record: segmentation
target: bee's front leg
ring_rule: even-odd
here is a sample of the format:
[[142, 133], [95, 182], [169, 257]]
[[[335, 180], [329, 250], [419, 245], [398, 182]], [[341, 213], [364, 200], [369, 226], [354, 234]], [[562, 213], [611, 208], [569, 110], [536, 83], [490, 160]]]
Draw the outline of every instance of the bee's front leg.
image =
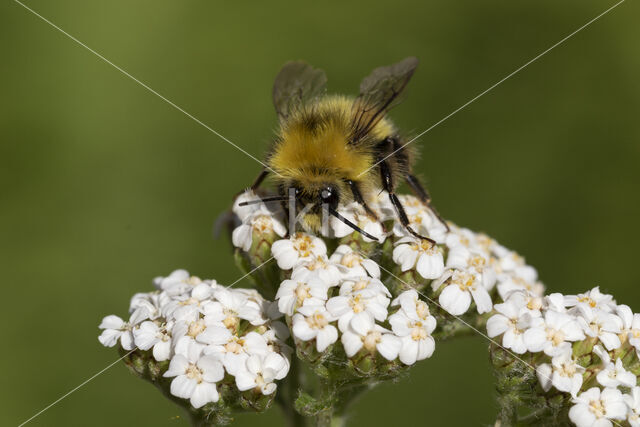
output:
[[436, 245], [436, 243], [433, 239], [423, 236], [418, 233], [410, 226], [410, 222], [404, 209], [393, 188], [393, 178], [387, 162], [383, 160], [379, 164], [383, 189], [388, 192], [391, 201], [395, 209], [401, 223], [410, 234], [417, 238], [429, 241], [432, 245]]

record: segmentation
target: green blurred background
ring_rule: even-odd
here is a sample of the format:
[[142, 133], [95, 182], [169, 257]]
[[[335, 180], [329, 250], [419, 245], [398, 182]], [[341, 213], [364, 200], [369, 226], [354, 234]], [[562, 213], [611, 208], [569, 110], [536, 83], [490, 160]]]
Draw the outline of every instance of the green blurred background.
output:
[[[259, 165], [15, 3], [7, 0], [0, 3], [0, 256], [2, 273], [0, 425], [17, 425], [116, 359], [116, 351], [99, 346], [97, 325], [105, 314], [125, 314], [132, 293], [151, 290], [151, 279], [179, 267], [229, 284], [239, 276], [230, 259], [228, 239], [213, 240], [212, 224], [237, 191], [252, 181]], [[401, 128], [416, 135], [615, 3], [611, 1], [498, 1], [292, 2], [138, 1], [29, 0], [29, 6], [254, 155], [262, 157], [276, 123], [270, 97], [273, 78], [285, 60], [304, 59], [327, 70], [330, 91], [355, 93], [360, 79], [373, 68], [413, 54], [422, 60], [404, 102], [391, 115]], [[640, 311], [637, 266], [640, 166], [640, 50], [639, 3], [629, 0], [421, 138], [423, 157], [416, 169], [424, 176], [442, 214], [456, 223], [486, 232], [522, 254], [537, 268], [550, 291], [576, 292], [597, 285]], [[433, 358], [417, 365], [406, 380], [377, 388], [356, 404], [352, 425], [482, 425], [494, 422], [496, 409], [484, 338], [479, 337], [439, 345]], [[118, 364], [31, 422], [35, 425], [186, 425], [180, 410]], [[281, 425], [278, 408], [265, 415], [240, 415], [236, 425]]]

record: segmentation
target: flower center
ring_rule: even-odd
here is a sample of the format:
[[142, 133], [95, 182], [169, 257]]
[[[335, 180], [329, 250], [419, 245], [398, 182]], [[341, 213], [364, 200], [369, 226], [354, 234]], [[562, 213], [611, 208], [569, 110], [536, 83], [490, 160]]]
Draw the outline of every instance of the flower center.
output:
[[232, 341], [231, 341], [225, 345], [225, 350], [228, 352], [236, 354], [240, 354], [243, 350], [243, 348], [244, 340], [240, 339]]
[[361, 261], [361, 257], [357, 254], [353, 252], [350, 253], [346, 254], [345, 254], [340, 261], [341, 265], [345, 266], [349, 268], [360, 265]]
[[361, 295], [355, 295], [349, 300], [349, 304], [352, 309], [355, 313], [359, 313], [365, 310], [365, 306], [361, 299]]
[[189, 365], [186, 371], [186, 376], [190, 379], [195, 379], [200, 384], [203, 380], [202, 376], [202, 372], [197, 366], [193, 364], [189, 364]]
[[311, 297], [311, 295], [309, 291], [309, 288], [305, 283], [299, 282], [298, 285], [295, 290], [295, 294], [297, 299], [297, 304], [300, 305], [302, 304], [304, 300]]
[[363, 338], [363, 345], [368, 351], [372, 352], [375, 350], [376, 346], [381, 340], [381, 333], [377, 331], [371, 331], [364, 337]]
[[575, 364], [566, 362], [561, 364], [560, 367], [559, 371], [562, 376], [571, 377], [576, 374], [576, 369]]
[[328, 321], [322, 313], [317, 312], [313, 314], [313, 315], [306, 319], [310, 327], [314, 329], [321, 329], [328, 325]]
[[366, 289], [369, 284], [369, 281], [367, 280], [360, 280], [354, 284], [353, 289], [355, 291], [359, 291], [365, 289]]
[[412, 329], [411, 338], [415, 341], [420, 341], [426, 339], [428, 335], [426, 330], [423, 326], [422, 322], [415, 322]]
[[416, 304], [416, 312], [419, 317], [420, 318], [424, 320], [426, 320], [426, 319], [430, 314], [428, 306], [425, 302], [421, 301], [417, 301]]
[[197, 320], [199, 321], [194, 322], [189, 325], [187, 335], [191, 336], [193, 339], [207, 328], [203, 319]]
[[561, 344], [565, 341], [565, 335], [561, 330], [557, 330], [552, 328], [547, 328], [547, 339], [552, 342], [554, 346], [557, 346]]
[[468, 273], [460, 271], [456, 271], [452, 278], [452, 282], [457, 285], [458, 285], [461, 290], [464, 291], [471, 289], [475, 287], [475, 277]]
[[191, 276], [183, 282], [190, 285], [195, 286], [201, 283], [202, 283], [202, 281], [199, 277], [195, 276]]
[[313, 262], [309, 263], [306, 267], [308, 270], [313, 271], [317, 269], [325, 269], [327, 266], [326, 262], [321, 258], [316, 258]]
[[313, 245], [310, 237], [305, 235], [298, 235], [294, 241], [294, 246], [297, 251], [301, 257], [307, 257], [311, 255], [311, 250], [313, 249]]
[[578, 301], [582, 303], [587, 303], [590, 307], [595, 308], [597, 304], [597, 302], [590, 297], [586, 296], [583, 296], [578, 298]]
[[265, 233], [273, 230], [273, 228], [271, 218], [265, 215], [261, 215], [254, 220], [253, 225], [253, 229], [261, 233]]
[[601, 400], [592, 400], [589, 405], [589, 409], [597, 418], [601, 418], [604, 417], [605, 413], [605, 409], [603, 404], [602, 404]]

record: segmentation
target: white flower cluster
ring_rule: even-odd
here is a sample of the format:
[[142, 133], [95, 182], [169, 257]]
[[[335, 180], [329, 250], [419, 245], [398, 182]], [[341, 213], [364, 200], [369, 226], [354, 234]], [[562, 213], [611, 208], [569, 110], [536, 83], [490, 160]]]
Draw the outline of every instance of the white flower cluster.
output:
[[[618, 354], [624, 344], [640, 356], [640, 314], [634, 314], [627, 305], [617, 305], [611, 295], [602, 294], [598, 287], [578, 296], [555, 293], [542, 298], [526, 290], [512, 290], [503, 303], [495, 305], [496, 314], [487, 321], [487, 332], [490, 337], [502, 337], [501, 344], [516, 354], [531, 353], [542, 353], [547, 356], [548, 362], [537, 365], [537, 375], [544, 392], [554, 387], [561, 392], [570, 393], [575, 404], [569, 412], [570, 419], [578, 426], [603, 426], [612, 425], [611, 420], [628, 420], [632, 426], [640, 426], [640, 387], [636, 387], [636, 375], [626, 370], [620, 358], [611, 359], [611, 354]], [[594, 344], [593, 353], [598, 356], [600, 363], [590, 367], [591, 371], [597, 372], [596, 379], [600, 387], [594, 387], [580, 393], [586, 375], [591, 375], [575, 358], [572, 343], [590, 339]], [[630, 394], [624, 394], [618, 387], [630, 390]]]
[[[393, 260], [403, 272], [414, 270], [423, 278], [429, 280], [434, 291], [442, 289], [438, 301], [439, 305], [450, 314], [461, 315], [468, 311], [474, 301], [478, 313], [488, 313], [494, 308], [490, 294], [496, 286], [502, 299], [512, 290], [523, 289], [541, 297], [545, 288], [537, 279], [537, 272], [533, 267], [526, 265], [522, 257], [500, 245], [494, 240], [485, 235], [451, 225], [449, 231], [431, 211], [415, 197], [407, 195], [399, 196], [414, 230], [438, 243], [435, 247], [428, 242], [411, 236], [397, 220], [394, 209], [385, 193], [380, 195], [368, 205], [378, 214], [378, 221], [367, 215], [359, 205], [352, 203], [340, 208], [341, 214], [367, 232], [379, 238], [380, 242], [390, 237], [394, 240]], [[304, 260], [311, 260], [326, 253], [325, 243], [319, 238], [295, 239], [276, 241], [271, 250], [281, 269], [290, 270]], [[281, 238], [284, 234], [281, 211], [270, 212], [264, 204], [256, 204], [238, 208], [236, 203], [235, 212], [242, 221], [241, 225], [233, 231], [233, 236], [244, 235], [248, 240], [234, 239], [234, 245], [246, 251], [251, 245], [251, 234], [244, 231], [254, 223], [257, 216], [270, 224], [265, 230], [276, 232]], [[344, 237], [355, 231], [332, 216], [329, 237]], [[395, 220], [392, 231], [385, 233], [381, 224], [390, 220]], [[238, 200], [253, 200], [256, 196], [245, 192]], [[362, 237], [365, 242], [370, 240]]]
[[254, 390], [265, 395], [272, 394], [276, 388], [276, 381], [285, 377], [289, 371], [291, 350], [284, 342], [288, 337], [288, 328], [281, 322], [274, 320], [280, 315], [272, 302], [266, 301], [255, 290], [227, 288], [218, 284], [213, 280], [202, 280], [183, 270], [176, 270], [167, 277], [155, 278], [154, 283], [158, 290], [154, 292], [135, 294], [131, 301], [129, 322], [114, 315], [106, 316], [99, 327], [104, 330], [98, 340], [107, 347], [115, 346], [119, 342], [124, 350], [151, 350], [154, 359], [159, 362], [170, 360], [169, 366], [163, 376], [173, 378], [170, 389], [172, 395], [189, 400], [193, 408], [199, 408], [210, 402], [216, 402], [220, 399], [216, 384], [224, 379], [227, 374], [234, 379], [237, 389], [241, 391]]
[[[417, 291], [406, 291], [392, 301], [390, 292], [380, 280], [380, 268], [373, 260], [365, 258], [344, 244], [340, 246], [327, 258], [326, 247], [321, 239], [302, 233], [298, 233], [290, 239], [273, 242], [272, 251], [280, 266], [292, 270], [291, 278], [282, 282], [276, 296], [279, 310], [291, 318], [293, 336], [300, 341], [314, 341], [317, 352], [323, 352], [340, 339], [347, 356], [352, 357], [362, 350], [378, 354], [390, 361], [398, 359], [408, 366], [432, 355], [435, 345], [432, 334], [437, 322], [430, 314], [426, 303], [419, 301]], [[396, 312], [389, 316], [389, 306]]]

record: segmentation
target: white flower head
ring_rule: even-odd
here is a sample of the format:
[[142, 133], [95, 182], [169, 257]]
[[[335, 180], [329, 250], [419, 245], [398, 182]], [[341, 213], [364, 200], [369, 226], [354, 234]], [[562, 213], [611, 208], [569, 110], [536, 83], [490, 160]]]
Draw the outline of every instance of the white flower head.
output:
[[153, 348], [152, 353], [155, 360], [160, 361], [170, 360], [171, 354], [172, 337], [171, 335], [172, 323], [159, 325], [158, 323], [150, 321], [145, 321], [137, 327], [133, 329], [134, 344], [140, 349], [146, 351]]
[[577, 396], [572, 399], [574, 404], [569, 411], [569, 419], [579, 427], [604, 427], [613, 425], [611, 420], [625, 420], [627, 413], [627, 407], [623, 399], [623, 396], [619, 389], [607, 388], [601, 391], [599, 387], [593, 387]]
[[615, 388], [620, 386], [632, 388], [636, 386], [637, 380], [636, 375], [631, 372], [626, 370], [621, 359], [620, 358], [616, 359], [615, 364], [611, 359], [609, 353], [603, 349], [599, 344], [593, 347], [593, 352], [598, 355], [601, 360], [603, 365], [602, 369], [596, 376], [598, 383], [605, 387], [610, 387]]
[[285, 358], [275, 352], [270, 352], [265, 355], [251, 355], [245, 361], [245, 366], [237, 371], [235, 375], [236, 384], [239, 391], [244, 391], [252, 389], [256, 389], [264, 395], [272, 394], [277, 388], [275, 381], [284, 378], [288, 371], [289, 366]]
[[537, 309], [530, 309], [529, 295], [522, 291], [514, 291], [504, 303], [497, 304], [493, 307], [497, 313], [487, 320], [487, 330], [488, 336], [492, 338], [503, 334], [502, 345], [507, 348], [518, 354], [524, 354], [527, 350], [527, 346], [525, 342], [524, 335], [525, 331], [537, 322], [533, 319], [540, 317], [540, 311]]
[[[345, 218], [369, 234], [377, 238], [379, 242], [385, 241], [385, 235], [381, 222], [367, 214], [362, 206], [355, 202], [353, 202], [338, 208], [338, 212]], [[353, 233], [354, 229], [337, 218], [331, 216], [329, 223], [331, 230], [331, 237], [341, 238]], [[367, 242], [374, 241], [362, 234], [362, 239]]]
[[336, 264], [341, 271], [344, 278], [367, 276], [378, 278], [380, 277], [380, 268], [375, 261], [362, 257], [359, 253], [354, 251], [349, 245], [340, 245], [333, 253], [329, 259], [332, 262]]
[[[344, 332], [350, 327], [360, 333], [364, 333], [370, 320], [377, 320], [381, 322], [387, 318], [387, 308], [390, 302], [390, 294], [384, 285], [376, 279], [365, 278], [365, 279], [354, 281], [346, 281], [341, 287], [340, 295], [330, 298], [326, 304], [326, 308], [331, 315], [338, 320], [339, 329]], [[349, 293], [342, 289], [350, 289]]]
[[453, 315], [460, 315], [464, 313], [469, 309], [472, 299], [476, 304], [476, 309], [479, 314], [489, 312], [493, 309], [493, 304], [490, 296], [487, 290], [482, 283], [481, 275], [474, 273], [461, 270], [448, 270], [442, 277], [432, 283], [432, 287], [435, 291], [444, 283], [448, 283], [439, 296], [439, 304], [448, 312]]
[[[177, 296], [189, 293], [195, 286], [199, 285], [204, 282], [197, 276], [193, 276], [187, 271], [183, 269], [173, 270], [168, 277], [156, 277], [153, 282], [156, 287], [164, 292], [171, 297]], [[215, 281], [213, 281], [214, 285]]]
[[444, 272], [444, 260], [441, 250], [428, 241], [409, 236], [405, 236], [397, 241], [392, 255], [394, 262], [400, 266], [403, 272], [415, 268], [418, 273], [425, 279], [435, 279], [441, 276]]
[[228, 373], [235, 376], [239, 371], [243, 369], [247, 358], [252, 355], [265, 355], [270, 352], [268, 342], [264, 336], [256, 332], [252, 331], [241, 337], [233, 335], [229, 341], [223, 344], [214, 344], [206, 346], [202, 352], [207, 355], [213, 355], [220, 359]]
[[176, 377], [171, 381], [170, 391], [172, 395], [186, 399], [190, 399], [191, 405], [195, 408], [199, 408], [210, 402], [217, 402], [220, 398], [215, 384], [224, 378], [224, 369], [222, 364], [216, 357], [210, 356], [203, 356], [197, 359], [189, 359], [181, 354], [176, 354], [171, 360], [168, 370], [162, 375], [165, 377]]
[[622, 331], [623, 324], [622, 319], [615, 314], [598, 309], [586, 308], [582, 306], [575, 312], [578, 314], [577, 319], [584, 332], [585, 335], [592, 337], [597, 337], [607, 350], [613, 350], [618, 348], [622, 345], [619, 335]]
[[352, 357], [363, 348], [367, 351], [371, 353], [377, 352], [386, 359], [391, 361], [397, 358], [402, 347], [402, 343], [401, 339], [386, 329], [376, 324], [370, 319], [366, 326], [359, 332], [351, 328], [343, 332], [341, 339], [347, 357]]
[[240, 248], [245, 251], [249, 251], [253, 242], [253, 236], [255, 232], [259, 236], [274, 233], [281, 237], [285, 236], [287, 231], [285, 226], [279, 218], [274, 217], [271, 213], [259, 211], [250, 215], [237, 227], [232, 231], [232, 242], [234, 246]]
[[324, 255], [319, 255], [311, 258], [310, 260], [302, 262], [292, 270], [291, 280], [302, 281], [309, 281], [313, 279], [321, 280], [328, 287], [337, 285], [342, 277], [342, 274], [338, 266], [331, 261]]
[[552, 310], [547, 310], [544, 314], [544, 319], [540, 318], [534, 319], [531, 327], [524, 332], [524, 340], [527, 347], [530, 352], [536, 352], [543, 351], [548, 355], [553, 357], [564, 352], [571, 342], [579, 341], [585, 339], [584, 333], [574, 317], [565, 313], [559, 313]]
[[299, 308], [297, 313], [292, 317], [292, 330], [295, 337], [303, 341], [316, 340], [316, 348], [318, 352], [324, 352], [329, 346], [337, 341], [338, 337], [337, 329], [331, 323], [336, 319], [322, 305], [308, 305]]
[[552, 386], [560, 391], [568, 393], [575, 397], [579, 391], [583, 382], [583, 373], [586, 369], [580, 365], [573, 359], [571, 349], [567, 348], [565, 351], [552, 358], [551, 364], [542, 364], [537, 367], [536, 373], [543, 389], [546, 393]]
[[435, 342], [431, 334], [436, 326], [436, 319], [430, 315], [425, 316], [425, 319], [417, 318], [402, 309], [390, 316], [388, 320], [395, 335], [399, 337], [401, 341], [401, 348], [399, 354], [399, 358], [401, 362], [407, 365], [412, 365], [417, 361], [425, 359], [431, 356], [435, 348]]
[[565, 305], [568, 307], [574, 307], [583, 311], [599, 310], [610, 313], [615, 311], [616, 305], [611, 295], [601, 293], [599, 287], [595, 287], [587, 292], [582, 294], [565, 296]]
[[289, 280], [284, 280], [277, 291], [276, 298], [280, 312], [290, 316], [294, 314], [296, 308], [301, 307], [305, 304], [318, 305], [323, 305], [327, 298], [328, 287], [321, 279], [314, 277], [306, 281], [297, 280], [296, 278]]
[[276, 260], [279, 267], [284, 270], [289, 270], [296, 266], [302, 262], [311, 260], [315, 256], [326, 255], [327, 251], [325, 243], [320, 238], [299, 232], [294, 235], [289, 239], [285, 239], [274, 242], [271, 248], [272, 253]]
[[101, 344], [107, 347], [113, 347], [119, 342], [124, 350], [130, 350], [134, 349], [134, 342], [131, 324], [126, 322], [116, 315], [110, 315], [105, 317], [104, 317], [99, 327], [99, 328], [104, 330], [98, 338]]
[[627, 420], [632, 427], [640, 427], [640, 386], [632, 387], [630, 394], [622, 396], [628, 408]]

